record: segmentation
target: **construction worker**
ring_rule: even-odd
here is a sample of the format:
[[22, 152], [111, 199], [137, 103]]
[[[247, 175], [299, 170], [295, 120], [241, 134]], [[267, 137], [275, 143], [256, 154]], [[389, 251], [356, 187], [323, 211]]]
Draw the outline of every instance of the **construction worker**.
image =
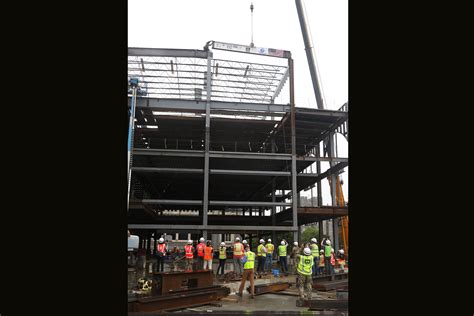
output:
[[213, 248], [211, 244], [211, 241], [207, 241], [207, 243], [204, 249], [204, 270], [211, 270], [212, 272], [213, 251]]
[[204, 263], [204, 251], [206, 244], [205, 246], [205, 241], [203, 237], [202, 236], [199, 240], [199, 243], [196, 248], [197, 248], [197, 268], [198, 270], [203, 269]]
[[242, 264], [241, 260], [244, 256], [244, 247], [242, 243], [240, 242], [240, 238], [236, 236], [235, 241], [235, 242], [233, 246], [233, 252], [234, 266], [234, 270], [237, 274], [241, 275], [243, 273], [242, 268]]
[[345, 260], [344, 250], [342, 249], [341, 248], [338, 252], [338, 255], [337, 262], [341, 270], [340, 271], [340, 272], [344, 272]]
[[298, 245], [298, 242], [295, 241], [293, 244], [292, 250], [290, 255], [292, 270], [295, 274], [297, 270], [298, 258], [299, 254], [300, 256], [300, 250], [301, 250]]
[[244, 270], [239, 290], [237, 294], [238, 296], [242, 296], [244, 286], [247, 279], [249, 279], [250, 283], [250, 287], [251, 289], [250, 293], [252, 300], [254, 297], [254, 269], [255, 253], [253, 253], [250, 249], [249, 245], [245, 245], [245, 251], [243, 259], [242, 257], [242, 261], [244, 264]]
[[326, 243], [325, 248], [324, 257], [325, 255], [325, 273], [328, 274], [334, 274], [332, 273], [331, 258], [331, 243], [329, 239], [327, 239], [325, 243]]
[[219, 250], [219, 265], [216, 273], [216, 277], [219, 273], [220, 269], [222, 270], [221, 275], [224, 275], [224, 271], [226, 259], [226, 247], [225, 242], [221, 242]]
[[264, 268], [266, 256], [266, 249], [264, 245], [265, 241], [264, 239], [260, 239], [260, 243], [258, 247], [257, 248], [257, 274], [258, 274], [260, 278], [264, 271]]
[[324, 250], [320, 250], [320, 255], [318, 265], [318, 274], [322, 275], [324, 272], [325, 265], [325, 261]]
[[267, 250], [266, 256], [265, 267], [265, 271], [271, 272], [269, 271], [271, 271], [274, 248], [274, 246], [271, 242], [273, 241], [270, 239], [268, 239], [266, 246], [265, 246]]
[[282, 240], [281, 243], [278, 248], [278, 252], [282, 274], [285, 273], [286, 276], [288, 274], [287, 255], [287, 247], [288, 245], [285, 240]]
[[157, 259], [157, 272], [163, 272], [164, 270], [164, 261], [167, 251], [167, 247], [165, 243], [164, 242], [164, 238], [160, 237], [158, 241], [158, 244], [156, 249]]
[[186, 269], [188, 271], [192, 271], [192, 268], [194, 253], [193, 241], [192, 240], [188, 240], [187, 245], [184, 246], [185, 251]]
[[312, 296], [312, 268], [314, 264], [312, 253], [310, 248], [304, 248], [303, 255], [299, 255], [299, 262], [297, 268], [297, 286], [299, 291], [299, 295], [300, 299], [311, 300]]
[[333, 271], [335, 271], [335, 267], [336, 261], [335, 257], [334, 248], [331, 248], [331, 257], [330, 261], [331, 263], [332, 273], [336, 273]]
[[[310, 247], [314, 262], [319, 262], [319, 249], [317, 243], [317, 239], [312, 237]], [[317, 275], [318, 269], [317, 264], [314, 264], [313, 267], [313, 272], [311, 272], [315, 275]]]

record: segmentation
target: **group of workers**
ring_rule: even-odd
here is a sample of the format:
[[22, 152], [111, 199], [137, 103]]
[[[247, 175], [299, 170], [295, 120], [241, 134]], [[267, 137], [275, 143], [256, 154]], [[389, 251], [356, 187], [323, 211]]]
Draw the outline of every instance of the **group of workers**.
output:
[[[295, 240], [290, 255], [293, 272], [297, 274], [297, 282], [300, 298], [311, 300], [312, 286], [312, 275], [333, 274], [336, 263], [343, 269], [346, 262], [344, 251], [339, 249], [337, 259], [329, 239], [324, 238], [319, 247], [316, 238], [312, 238], [309, 243], [304, 243], [301, 248]], [[268, 273], [272, 268], [273, 255], [276, 250], [271, 239], [260, 239], [256, 254], [250, 250], [250, 246], [246, 240], [241, 241], [238, 236], [232, 246], [234, 265], [234, 271], [242, 277], [238, 295], [242, 295], [243, 289], [246, 281], [250, 280], [251, 298], [254, 294], [254, 279]], [[186, 271], [192, 271], [195, 256], [197, 260], [195, 270], [212, 270], [212, 264], [214, 256], [214, 249], [210, 241], [201, 237], [195, 247], [192, 240], [188, 240], [184, 248], [184, 257], [179, 259], [185, 259], [185, 267]], [[288, 243], [284, 238], [276, 248], [282, 274], [288, 275], [287, 251]], [[169, 252], [162, 236], [158, 241], [156, 248], [157, 272], [164, 272], [164, 257]], [[223, 275], [227, 256], [227, 248], [225, 243], [221, 242], [218, 249], [219, 264], [215, 275]], [[254, 273], [256, 260], [258, 265]]]

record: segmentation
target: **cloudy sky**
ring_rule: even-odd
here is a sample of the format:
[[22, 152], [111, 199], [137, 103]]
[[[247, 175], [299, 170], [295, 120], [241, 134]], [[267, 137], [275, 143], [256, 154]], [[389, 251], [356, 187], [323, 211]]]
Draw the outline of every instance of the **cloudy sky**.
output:
[[[210, 40], [246, 45], [251, 43], [251, 26], [250, 3], [254, 5], [254, 24], [253, 41], [255, 46], [289, 50], [294, 60], [295, 82], [295, 98], [296, 106], [317, 108], [306, 57], [302, 35], [294, 0], [172, 0], [128, 0], [128, 47], [135, 47], [202, 49], [205, 43]], [[313, 43], [317, 60], [318, 68], [325, 101], [325, 108], [335, 110], [348, 101], [348, 0], [303, 0], [306, 10]], [[347, 143], [343, 137], [338, 136], [338, 154], [342, 157], [348, 157]], [[326, 180], [323, 185], [323, 204], [330, 204], [329, 186]], [[348, 191], [347, 167], [343, 177], [344, 182], [343, 189], [346, 200]], [[283, 94], [275, 103], [286, 103], [287, 94]], [[227, 52], [215, 51], [215, 58], [221, 57]], [[323, 170], [329, 167], [329, 163], [323, 164]], [[302, 195], [310, 194], [310, 190]]]

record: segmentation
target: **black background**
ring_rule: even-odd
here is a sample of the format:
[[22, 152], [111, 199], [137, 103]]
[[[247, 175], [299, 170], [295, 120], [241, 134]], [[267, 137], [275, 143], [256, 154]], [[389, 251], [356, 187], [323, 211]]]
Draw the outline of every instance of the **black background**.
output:
[[[128, 119], [126, 110], [127, 36], [127, 1], [104, 3], [82, 1], [78, 3], [4, 5], [3, 49], [2, 138], [3, 183], [1, 212], [2, 254], [0, 315], [26, 315], [35, 313], [97, 315], [125, 315], [127, 310], [126, 219], [126, 160]], [[350, 244], [351, 250], [350, 313], [355, 315], [414, 314], [440, 314], [456, 315], [463, 302], [472, 315], [471, 291], [462, 289], [463, 284], [472, 287], [472, 245], [470, 186], [470, 110], [472, 99], [462, 99], [462, 93], [470, 92], [469, 81], [462, 78], [463, 73], [470, 74], [463, 58], [470, 37], [460, 33], [469, 29], [460, 15], [464, 10], [454, 5], [450, 7], [397, 2], [350, 1], [350, 68], [349, 98], [350, 106]]]

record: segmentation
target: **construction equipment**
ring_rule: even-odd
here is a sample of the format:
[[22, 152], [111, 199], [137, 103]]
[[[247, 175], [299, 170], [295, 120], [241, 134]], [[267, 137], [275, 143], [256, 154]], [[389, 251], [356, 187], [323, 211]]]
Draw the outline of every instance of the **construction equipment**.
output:
[[[340, 236], [343, 242], [343, 246], [344, 252], [347, 257], [348, 251], [348, 224], [349, 220], [348, 216], [343, 216], [340, 221], [341, 225], [340, 234]], [[337, 206], [344, 207], [346, 206], [343, 192], [342, 187], [343, 181], [341, 180], [339, 176], [337, 176], [336, 179], [336, 198]], [[329, 184], [331, 185], [331, 177], [328, 177]]]

